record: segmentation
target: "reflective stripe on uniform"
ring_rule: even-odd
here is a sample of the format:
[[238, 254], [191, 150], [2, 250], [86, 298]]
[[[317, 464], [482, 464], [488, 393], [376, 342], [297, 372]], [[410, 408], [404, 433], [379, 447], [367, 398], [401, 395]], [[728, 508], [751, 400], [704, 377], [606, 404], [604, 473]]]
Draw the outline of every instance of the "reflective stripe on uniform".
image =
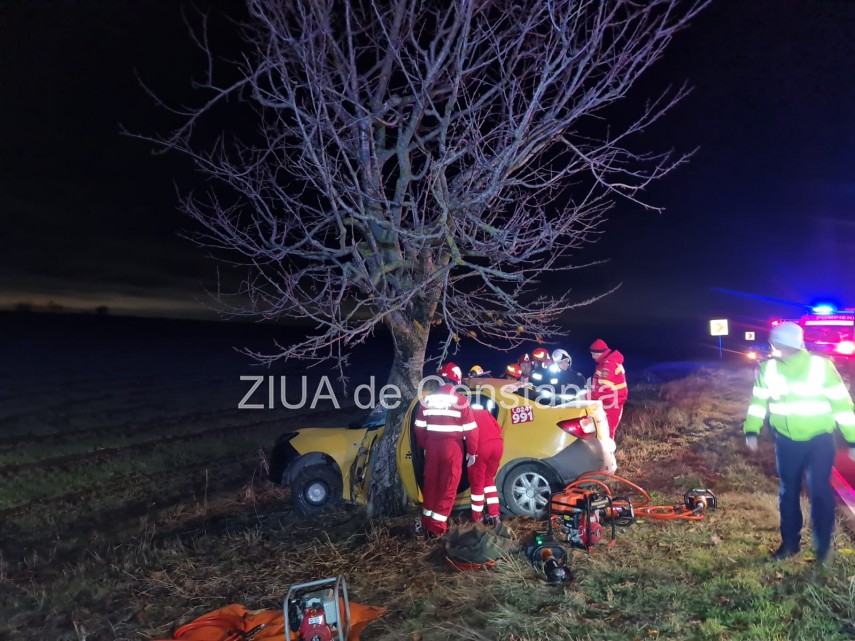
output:
[[625, 370], [622, 364], [618, 364], [615, 368], [615, 373], [618, 374], [622, 374], [626, 371]]
[[425, 420], [421, 419], [417, 419], [413, 422], [415, 427], [423, 428], [427, 426], [427, 422]]
[[830, 405], [827, 400], [800, 400], [802, 401], [772, 402], [769, 405], [769, 410], [771, 414], [775, 414], [783, 416], [817, 416], [830, 413], [831, 409]]
[[768, 389], [761, 387], [755, 385], [752, 392], [753, 396], [759, 400], [765, 400], [769, 399], [770, 395], [770, 391]]
[[497, 491], [497, 487], [495, 486], [484, 487], [485, 493], [493, 492], [495, 492]]
[[426, 409], [422, 411], [424, 416], [446, 416], [456, 418], [460, 418], [462, 413], [458, 410], [438, 409]]
[[834, 400], [839, 400], [847, 398], [848, 394], [848, 390], [844, 384], [840, 383], [840, 384], [824, 389], [825, 396], [829, 399]]
[[486, 499], [486, 503], [489, 504], [497, 504], [499, 501], [500, 500], [496, 497], [489, 497]]
[[459, 402], [459, 398], [455, 395], [443, 394], [432, 394], [426, 397], [421, 403], [427, 407], [439, 409], [445, 409], [456, 406]]
[[769, 398], [779, 398], [787, 393], [787, 384], [785, 379], [777, 373], [777, 360], [770, 360], [764, 374], [764, 378], [769, 394]]
[[748, 412], [747, 411], [748, 416], [752, 416], [758, 418], [765, 418], [767, 411], [765, 407], [758, 405], [753, 405], [749, 405]]
[[445, 516], [435, 512], [432, 512], [430, 516], [433, 519], [439, 522], [446, 522], [449, 516]]
[[465, 430], [458, 425], [450, 425], [427, 423], [426, 426], [427, 431], [442, 432], [460, 432]]
[[484, 508], [483, 504], [472, 504], [471, 507], [471, 511], [474, 512], [482, 512]]
[[432, 510], [424, 509], [423, 510], [423, 516], [430, 517], [432, 514]]
[[842, 412], [838, 412], [834, 413], [833, 418], [839, 425], [848, 427], [849, 426], [855, 426], [855, 413], [852, 411], [846, 411]]
[[801, 396], [822, 396], [824, 392], [823, 388], [826, 364], [822, 357], [811, 356], [807, 381], [789, 381], [783, 376], [778, 373], [777, 361], [771, 360], [765, 371], [765, 378], [770, 398], [778, 398], [790, 394], [795, 394]]
[[473, 502], [478, 501], [483, 501], [484, 499], [484, 495], [474, 495], [474, 494], [470, 496], [470, 497]]
[[477, 428], [477, 423], [475, 422], [470, 422], [462, 425], [462, 431], [469, 431]]

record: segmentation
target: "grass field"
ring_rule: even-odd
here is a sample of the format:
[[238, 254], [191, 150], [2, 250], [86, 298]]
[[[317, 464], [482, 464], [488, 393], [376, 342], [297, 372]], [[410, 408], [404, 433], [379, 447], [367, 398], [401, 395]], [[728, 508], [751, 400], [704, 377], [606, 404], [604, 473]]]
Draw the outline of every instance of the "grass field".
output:
[[[124, 382], [69, 407], [57, 402], [55, 426], [23, 419], [18, 436], [4, 432], [0, 446], [0, 506], [3, 555], [0, 559], [0, 639], [140, 640], [166, 638], [175, 627], [210, 610], [235, 602], [254, 608], [278, 608], [289, 584], [344, 572], [354, 601], [388, 607], [388, 614], [367, 629], [362, 639], [455, 639], [521, 641], [576, 639], [842, 640], [855, 638], [855, 545], [844, 527], [837, 528], [833, 566], [822, 571], [811, 563], [809, 531], [804, 534], [805, 554], [785, 562], [767, 562], [768, 552], [777, 545], [777, 487], [771, 442], [764, 441], [758, 456], [744, 453], [740, 426], [751, 384], [749, 370], [703, 370], [664, 384], [635, 385], [618, 440], [619, 473], [648, 489], [660, 503], [676, 503], [688, 487], [711, 486], [719, 496], [719, 510], [699, 522], [641, 521], [619, 532], [616, 547], [571, 554], [573, 581], [559, 587], [546, 585], [520, 554], [489, 572], [456, 573], [444, 566], [439, 545], [413, 536], [414, 515], [384, 522], [370, 522], [359, 509], [348, 510], [308, 523], [289, 510], [286, 492], [264, 481], [264, 451], [284, 426], [265, 414], [229, 413], [186, 402], [184, 413], [152, 403], [143, 386], [131, 387]], [[213, 378], [190, 385], [201, 398], [226, 393]], [[339, 414], [328, 412], [291, 420], [325, 424], [342, 420]], [[522, 539], [539, 524], [517, 519], [509, 523]]]

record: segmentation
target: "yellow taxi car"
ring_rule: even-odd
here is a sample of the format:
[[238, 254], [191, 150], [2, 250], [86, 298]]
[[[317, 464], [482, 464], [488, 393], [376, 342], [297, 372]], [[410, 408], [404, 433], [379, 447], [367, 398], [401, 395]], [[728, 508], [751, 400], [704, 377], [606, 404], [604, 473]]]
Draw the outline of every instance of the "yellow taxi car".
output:
[[[614, 451], [601, 401], [557, 395], [544, 397], [531, 388], [503, 379], [478, 379], [478, 386], [465, 392], [472, 405], [480, 405], [491, 411], [502, 428], [504, 451], [497, 479], [501, 507], [506, 514], [539, 517], [544, 514], [549, 495], [586, 471], [615, 470]], [[290, 488], [293, 504], [304, 515], [317, 515], [344, 502], [366, 503], [370, 481], [373, 451], [384, 430], [386, 409], [379, 405], [364, 418], [346, 428], [308, 428], [282, 434], [276, 442], [270, 460], [270, 480]], [[409, 500], [418, 505], [422, 498], [424, 452], [416, 445], [413, 427], [418, 399], [409, 407], [397, 446], [397, 467]], [[469, 507], [468, 479], [464, 466], [455, 507]]]

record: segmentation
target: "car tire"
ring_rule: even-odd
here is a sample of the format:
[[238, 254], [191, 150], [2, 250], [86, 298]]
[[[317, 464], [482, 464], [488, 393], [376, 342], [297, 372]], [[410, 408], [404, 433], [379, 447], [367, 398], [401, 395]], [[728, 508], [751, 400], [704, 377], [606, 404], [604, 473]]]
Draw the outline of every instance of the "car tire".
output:
[[552, 470], [542, 463], [534, 462], [527, 462], [516, 466], [508, 472], [502, 484], [502, 492], [503, 502], [509, 512], [516, 516], [524, 516], [534, 518], [544, 518], [546, 512], [549, 495], [557, 489], [558, 483]]
[[336, 509], [342, 505], [343, 482], [340, 473], [330, 465], [321, 463], [307, 466], [296, 473], [291, 485], [291, 495], [294, 506], [300, 513], [306, 516], [317, 516], [325, 512]]

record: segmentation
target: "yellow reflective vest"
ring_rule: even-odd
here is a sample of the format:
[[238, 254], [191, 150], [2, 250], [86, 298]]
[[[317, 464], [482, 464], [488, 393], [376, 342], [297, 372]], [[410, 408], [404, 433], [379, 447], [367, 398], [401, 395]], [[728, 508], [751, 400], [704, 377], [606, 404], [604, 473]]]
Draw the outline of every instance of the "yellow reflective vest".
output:
[[762, 364], [753, 389], [752, 397], [743, 429], [746, 434], [755, 435], [759, 433], [768, 415], [770, 427], [782, 435], [796, 441], [806, 441], [820, 434], [832, 432], [837, 424], [848, 444], [855, 446], [855, 416], [852, 398], [831, 360], [811, 354], [803, 350], [784, 360], [772, 359]]

